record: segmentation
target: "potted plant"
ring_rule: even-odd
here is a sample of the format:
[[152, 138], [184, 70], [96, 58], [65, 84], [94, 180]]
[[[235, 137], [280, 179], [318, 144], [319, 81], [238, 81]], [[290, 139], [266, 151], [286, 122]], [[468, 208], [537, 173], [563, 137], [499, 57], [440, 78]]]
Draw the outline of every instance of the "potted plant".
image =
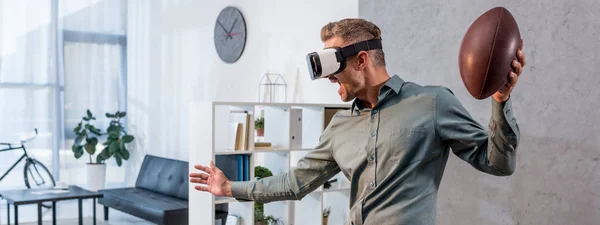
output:
[[[89, 156], [89, 161], [86, 165], [87, 179], [87, 186], [90, 191], [96, 191], [105, 188], [106, 166], [105, 161], [113, 156], [118, 166], [121, 166], [123, 160], [128, 160], [130, 155], [125, 145], [131, 143], [135, 138], [131, 135], [127, 134], [120, 120], [126, 116], [126, 112], [120, 112], [118, 111], [114, 114], [106, 113], [106, 117], [110, 119], [110, 123], [105, 133], [89, 122], [97, 119], [88, 108], [87, 113], [78, 124], [73, 130], [76, 136], [72, 148], [75, 158], [79, 159], [87, 152]], [[102, 151], [96, 155], [99, 140], [106, 134], [106, 140], [102, 145]], [[93, 154], [97, 156], [95, 162], [92, 159]]]
[[328, 218], [330, 214], [330, 208], [329, 206], [323, 210], [322, 215], [322, 225], [327, 225], [328, 223]]
[[[284, 222], [279, 219], [272, 216], [265, 216], [264, 213], [264, 206], [262, 203], [256, 202], [254, 204], [254, 215], [255, 225], [276, 225], [281, 224]], [[266, 177], [273, 176], [272, 172], [267, 168], [262, 166], [255, 166], [254, 177], [258, 179]]]
[[257, 132], [257, 136], [261, 137], [264, 136], [264, 117], [260, 117], [255, 120], [255, 128]]
[[283, 224], [283, 221], [279, 219], [272, 216], [270, 216], [258, 215], [258, 218], [256, 214], [255, 215], [255, 225], [278, 225]]

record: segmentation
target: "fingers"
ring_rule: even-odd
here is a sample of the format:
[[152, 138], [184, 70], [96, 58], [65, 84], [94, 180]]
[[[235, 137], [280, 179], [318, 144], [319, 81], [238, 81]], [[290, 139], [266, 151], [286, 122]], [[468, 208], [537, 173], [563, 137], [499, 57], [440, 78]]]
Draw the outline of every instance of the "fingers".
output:
[[195, 165], [194, 167], [199, 170], [200, 170], [209, 174], [212, 172], [211, 168], [207, 167], [208, 166], [199, 165]]
[[208, 187], [206, 186], [195, 186], [195, 189], [200, 191], [209, 192]]
[[207, 179], [208, 179], [208, 174], [202, 173], [192, 173], [191, 172], [190, 177], [194, 178]]
[[210, 164], [210, 168], [214, 170], [216, 169], [216, 168], [213, 161], [211, 160]]
[[518, 60], [522, 66], [523, 67], [524, 67], [526, 63], [526, 59], [524, 53], [523, 54], [522, 50], [518, 50], [517, 55]]
[[517, 82], [518, 78], [517, 74], [513, 72], [510, 72], [509, 79], [507, 86], [511, 88], [515, 86]]
[[517, 53], [517, 57], [523, 68], [526, 64], [526, 59], [525, 55], [522, 50], [523, 50], [524, 42], [522, 38], [521, 41], [521, 46], [518, 50]]
[[193, 183], [203, 184], [207, 184], [208, 181], [205, 179], [194, 178], [190, 179], [190, 182]]
[[522, 72], [523, 66], [522, 68], [521, 62], [520, 64], [517, 60], [513, 60], [512, 65], [512, 67], [516, 70], [514, 70], [517, 75], [520, 75]]

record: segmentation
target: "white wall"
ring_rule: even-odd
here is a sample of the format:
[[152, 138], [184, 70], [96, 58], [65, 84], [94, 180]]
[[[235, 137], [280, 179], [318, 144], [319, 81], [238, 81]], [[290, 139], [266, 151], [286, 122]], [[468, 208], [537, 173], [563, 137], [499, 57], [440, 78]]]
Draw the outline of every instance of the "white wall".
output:
[[[296, 83], [302, 85], [300, 97], [302, 102], [319, 103], [340, 103], [336, 85], [326, 80], [312, 82], [309, 78], [304, 56], [309, 52], [323, 48], [319, 35], [321, 27], [331, 21], [358, 16], [358, 1], [337, 0], [333, 1], [277, 1], [273, 0], [259, 1], [197, 1], [193, 0], [163, 1], [131, 0], [128, 7], [128, 123], [130, 131], [136, 136], [135, 149], [132, 153], [132, 159], [127, 163], [129, 179], [132, 185], [144, 155], [151, 154], [172, 158], [187, 160], [188, 154], [187, 114], [189, 102], [201, 100], [234, 101], [258, 101], [258, 85], [263, 74], [268, 71], [282, 73], [288, 84], [288, 101], [292, 100]], [[236, 64], [227, 64], [220, 60], [215, 50], [213, 36], [216, 17], [222, 9], [230, 5], [238, 7], [245, 17], [247, 28], [247, 43], [243, 54]], [[298, 68], [300, 72], [300, 82], [296, 82], [296, 74]]]

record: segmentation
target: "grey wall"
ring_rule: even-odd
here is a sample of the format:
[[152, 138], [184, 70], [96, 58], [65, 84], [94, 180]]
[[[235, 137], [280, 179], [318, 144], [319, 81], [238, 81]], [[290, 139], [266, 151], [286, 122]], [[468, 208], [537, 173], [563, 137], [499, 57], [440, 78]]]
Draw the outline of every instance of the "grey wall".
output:
[[437, 224], [460, 224], [464, 225], [495, 224], [600, 224], [600, 68], [599, 64], [600, 40], [600, 3], [596, 0], [577, 0], [486, 1], [470, 0], [452, 1], [416, 0], [359, 0], [359, 16], [378, 24], [382, 30], [389, 72], [397, 74], [406, 80], [422, 84], [443, 85], [450, 87], [475, 118], [487, 127], [490, 115], [490, 100], [476, 100], [469, 95], [461, 81], [458, 71], [458, 50], [464, 33], [468, 27], [480, 14], [496, 6], [504, 6], [515, 16], [525, 43], [525, 51], [528, 63], [512, 96], [514, 103], [513, 108], [523, 136], [519, 147], [516, 173], [510, 177], [496, 177], [478, 172], [466, 163], [453, 156], [449, 160], [439, 193]]

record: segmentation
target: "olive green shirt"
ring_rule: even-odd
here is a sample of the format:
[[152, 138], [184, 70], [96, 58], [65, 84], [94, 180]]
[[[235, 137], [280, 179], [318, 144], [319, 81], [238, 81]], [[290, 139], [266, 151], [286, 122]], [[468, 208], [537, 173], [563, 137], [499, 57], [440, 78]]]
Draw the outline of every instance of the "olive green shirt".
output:
[[381, 87], [378, 102], [372, 109], [364, 107], [360, 100], [356, 99], [352, 105], [352, 109], [338, 112], [324, 131], [317, 146], [303, 158], [288, 173], [246, 182], [233, 182], [231, 188], [234, 197], [239, 200], [251, 200], [265, 203], [281, 200], [299, 200], [341, 171], [351, 181], [349, 224], [360, 225], [364, 224], [375, 225], [391, 224], [398, 225], [435, 225], [437, 193], [450, 151], [480, 171], [499, 176], [511, 175], [515, 171], [516, 151], [519, 140], [519, 129], [511, 109], [511, 99], [501, 104], [492, 99], [492, 113], [488, 131], [471, 117], [459, 101], [448, 88], [437, 86], [422, 86], [409, 82], [405, 82], [397, 76], [393, 76]]

